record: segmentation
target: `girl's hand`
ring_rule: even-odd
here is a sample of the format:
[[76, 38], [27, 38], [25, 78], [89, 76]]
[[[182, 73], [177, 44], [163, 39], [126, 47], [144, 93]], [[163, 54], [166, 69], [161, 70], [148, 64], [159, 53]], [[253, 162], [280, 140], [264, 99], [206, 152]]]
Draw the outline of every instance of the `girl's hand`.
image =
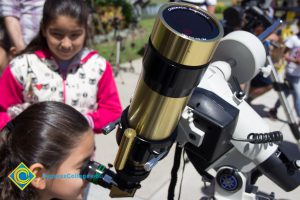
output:
[[27, 103], [19, 104], [9, 107], [7, 110], [7, 114], [9, 115], [9, 117], [13, 119], [14, 118], [27, 108], [27, 107], [31, 105], [32, 104], [25, 102]]

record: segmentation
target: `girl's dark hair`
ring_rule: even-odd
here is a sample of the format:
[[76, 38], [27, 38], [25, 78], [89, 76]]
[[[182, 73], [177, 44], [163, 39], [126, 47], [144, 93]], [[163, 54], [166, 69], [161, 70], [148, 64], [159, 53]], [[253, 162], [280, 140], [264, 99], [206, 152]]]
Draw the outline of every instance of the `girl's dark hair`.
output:
[[87, 37], [88, 21], [89, 9], [85, 1], [83, 0], [46, 0], [44, 6], [43, 11], [43, 15], [40, 26], [40, 29], [37, 35], [27, 46], [20, 54], [25, 53], [32, 53], [38, 50], [43, 49], [49, 49], [48, 47], [46, 38], [44, 37], [42, 33], [49, 25], [54, 20], [59, 16], [67, 16], [77, 20], [78, 24], [84, 27], [86, 31], [86, 37], [85, 42], [86, 44]]
[[0, 133], [0, 200], [7, 200], [32, 199], [38, 199], [36, 192], [30, 184], [22, 192], [7, 176], [22, 162], [28, 167], [35, 163], [41, 163], [46, 169], [55, 170], [64, 159], [69, 155], [71, 150], [76, 147], [81, 138], [90, 128], [86, 118], [79, 112], [70, 106], [59, 102], [48, 101], [37, 103], [32, 105], [15, 118], [4, 127]]

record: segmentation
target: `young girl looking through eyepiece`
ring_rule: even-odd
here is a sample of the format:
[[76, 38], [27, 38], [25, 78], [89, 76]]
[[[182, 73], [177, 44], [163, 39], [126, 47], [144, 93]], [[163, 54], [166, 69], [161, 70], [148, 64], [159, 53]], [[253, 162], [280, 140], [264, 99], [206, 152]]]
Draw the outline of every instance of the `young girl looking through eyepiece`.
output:
[[[0, 133], [0, 199], [5, 200], [21, 200], [19, 199], [42, 200], [58, 199], [71, 200], [82, 199], [82, 193], [87, 183], [84, 179], [78, 178], [82, 167], [85, 163], [89, 161], [94, 151], [94, 134], [85, 117], [80, 113], [70, 106], [59, 102], [53, 102], [49, 101], [47, 102], [37, 103], [32, 105], [15, 118], [4, 127]], [[22, 162], [37, 176], [27, 187], [21, 190], [8, 178], [9, 174]], [[67, 174], [71, 174], [74, 178], [72, 176], [66, 177]], [[22, 180], [27, 179], [23, 176]]]

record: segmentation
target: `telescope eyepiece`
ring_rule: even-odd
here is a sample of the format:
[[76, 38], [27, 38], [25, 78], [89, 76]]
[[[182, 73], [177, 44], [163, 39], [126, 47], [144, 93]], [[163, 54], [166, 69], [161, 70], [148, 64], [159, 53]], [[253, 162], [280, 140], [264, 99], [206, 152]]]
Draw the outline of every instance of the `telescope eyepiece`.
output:
[[82, 167], [81, 172], [81, 176], [86, 180], [97, 185], [99, 185], [105, 188], [110, 188], [114, 185], [118, 185], [117, 184], [114, 179], [115, 179], [116, 175], [114, 172], [108, 169], [103, 165], [95, 161], [89, 161]]

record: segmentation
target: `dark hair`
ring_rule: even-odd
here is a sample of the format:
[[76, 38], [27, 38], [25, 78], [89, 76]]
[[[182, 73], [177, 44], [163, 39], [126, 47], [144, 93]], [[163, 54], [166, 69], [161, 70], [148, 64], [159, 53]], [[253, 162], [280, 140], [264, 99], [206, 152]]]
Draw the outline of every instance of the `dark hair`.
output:
[[1, 47], [7, 52], [9, 52], [11, 45], [11, 43], [6, 29], [4, 23], [3, 17], [0, 17], [0, 47]]
[[27, 46], [20, 54], [25, 53], [32, 53], [38, 50], [43, 49], [49, 49], [48, 47], [46, 38], [43, 36], [42, 32], [46, 29], [49, 24], [59, 16], [67, 16], [77, 20], [78, 23], [84, 27], [86, 31], [86, 35], [85, 42], [86, 44], [87, 36], [89, 8], [84, 0], [46, 0], [44, 6], [43, 11], [43, 15], [40, 26], [40, 29], [37, 35]]
[[37, 199], [38, 198], [35, 190], [29, 185], [22, 191], [7, 177], [22, 161], [28, 167], [35, 163], [41, 163], [46, 169], [55, 170], [59, 165], [70, 153], [70, 152], [76, 145], [80, 139], [90, 128], [86, 118], [79, 112], [67, 104], [51, 101], [37, 103], [32, 105], [15, 118], [4, 127], [0, 133], [0, 199], [2, 200]]

